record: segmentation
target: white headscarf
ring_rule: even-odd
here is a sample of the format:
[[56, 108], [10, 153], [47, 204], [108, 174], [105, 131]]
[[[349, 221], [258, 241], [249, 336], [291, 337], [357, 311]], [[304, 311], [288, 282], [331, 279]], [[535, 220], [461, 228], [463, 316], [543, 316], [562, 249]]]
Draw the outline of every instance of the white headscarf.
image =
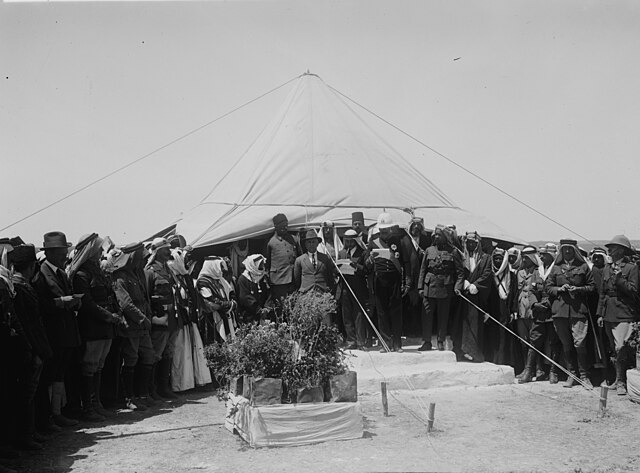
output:
[[4, 281], [12, 298], [15, 296], [15, 292], [12, 280], [12, 272], [8, 268], [8, 253], [7, 248], [3, 248], [2, 253], [0, 259], [0, 278]]
[[[492, 262], [492, 266], [494, 273], [494, 280], [498, 289], [499, 296], [502, 300], [506, 300], [509, 294], [511, 279], [511, 268], [508, 259], [508, 255], [506, 251], [499, 248], [495, 248], [491, 256]], [[493, 257], [497, 254], [503, 254], [503, 260], [500, 267], [496, 270], [493, 261]]]
[[67, 269], [69, 280], [72, 280], [79, 269], [83, 265], [102, 250], [103, 239], [97, 235], [90, 241], [79, 249], [76, 248], [72, 260]]
[[185, 265], [185, 252], [179, 248], [175, 248], [171, 250], [172, 259], [167, 262], [167, 264], [172, 273], [177, 276], [181, 275], [185, 276], [189, 274], [187, 269]]
[[218, 281], [221, 285], [225, 293], [227, 300], [230, 294], [233, 290], [231, 286], [227, 280], [223, 276], [223, 271], [227, 269], [226, 263], [221, 259], [216, 259], [212, 260], [205, 260], [202, 268], [199, 274], [198, 278], [205, 276]]
[[266, 262], [266, 258], [260, 254], [253, 254], [244, 259], [242, 263], [244, 265], [245, 269], [242, 274], [248, 279], [252, 281], [257, 284], [259, 283], [266, 273], [266, 269], [259, 269], [260, 263]]

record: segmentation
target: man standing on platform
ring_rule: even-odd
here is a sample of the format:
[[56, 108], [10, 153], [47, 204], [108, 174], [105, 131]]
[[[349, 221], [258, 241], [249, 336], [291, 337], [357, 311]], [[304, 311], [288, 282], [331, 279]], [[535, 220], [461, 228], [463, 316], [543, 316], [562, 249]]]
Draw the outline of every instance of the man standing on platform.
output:
[[294, 281], [294, 264], [297, 258], [302, 253], [298, 244], [294, 238], [288, 231], [288, 219], [284, 214], [280, 213], [273, 217], [273, 224], [276, 231], [267, 244], [266, 255], [267, 274], [269, 279], [271, 290], [271, 296], [274, 301], [280, 301], [288, 295], [294, 292], [296, 289]]
[[318, 252], [317, 249], [321, 239], [317, 234], [315, 230], [308, 230], [305, 235], [304, 244], [307, 251], [295, 260], [294, 269], [294, 280], [299, 291], [304, 293], [313, 290], [321, 292], [332, 292], [334, 286], [333, 269], [333, 263], [329, 256]]
[[451, 304], [455, 291], [461, 292], [463, 288], [464, 278], [463, 256], [460, 251], [455, 247], [454, 234], [453, 230], [439, 224], [434, 231], [433, 238], [433, 245], [428, 247], [423, 257], [418, 280], [418, 286], [419, 294], [423, 299], [424, 310], [422, 320], [422, 327], [424, 343], [418, 350], [427, 351], [433, 349], [431, 345], [433, 317], [437, 314], [438, 333], [437, 338], [438, 350], [444, 350], [444, 343], [449, 323]]
[[[380, 232], [377, 238], [370, 241], [368, 247], [367, 268], [374, 273], [373, 281], [379, 330], [385, 342], [392, 351], [402, 352], [401, 334], [402, 330], [402, 297], [409, 293], [412, 282], [412, 267], [410, 259], [412, 247], [409, 240], [401, 235], [398, 226], [394, 223], [391, 215], [383, 212], [378, 218], [377, 226]], [[386, 352], [383, 347], [380, 352]]]

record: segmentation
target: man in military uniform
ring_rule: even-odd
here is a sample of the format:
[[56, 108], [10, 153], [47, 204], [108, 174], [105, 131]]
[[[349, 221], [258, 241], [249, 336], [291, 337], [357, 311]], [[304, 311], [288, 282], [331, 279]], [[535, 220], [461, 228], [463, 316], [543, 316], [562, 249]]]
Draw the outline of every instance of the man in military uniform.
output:
[[597, 312], [599, 326], [603, 327], [613, 349], [616, 371], [616, 380], [611, 387], [616, 390], [618, 395], [623, 395], [627, 393], [626, 384], [626, 368], [630, 359], [629, 348], [624, 345], [632, 333], [632, 322], [639, 320], [640, 316], [638, 301], [639, 270], [637, 265], [631, 262], [630, 257], [634, 252], [629, 240], [623, 235], [617, 235], [606, 245], [612, 261], [603, 268], [599, 302]]
[[[374, 273], [373, 281], [379, 330], [385, 342], [392, 351], [402, 352], [401, 334], [402, 330], [402, 297], [409, 293], [412, 282], [412, 267], [410, 258], [411, 252], [409, 237], [401, 234], [397, 225], [393, 223], [391, 215], [383, 212], [378, 218], [379, 236], [369, 242], [367, 262], [368, 269]], [[380, 352], [386, 352], [383, 347]]]
[[104, 409], [100, 400], [101, 374], [106, 358], [110, 351], [115, 334], [116, 326], [125, 321], [118, 313], [119, 309], [111, 284], [100, 267], [103, 239], [96, 233], [82, 236], [75, 248], [74, 256], [68, 271], [75, 290], [83, 295], [81, 308], [78, 312], [78, 321], [81, 337], [85, 345], [82, 361], [82, 390], [83, 420], [94, 422], [102, 421], [113, 415]]
[[[575, 374], [575, 359], [576, 357], [580, 379], [584, 386], [588, 388], [593, 387], [589, 378], [589, 368], [586, 341], [588, 330], [588, 319], [589, 315], [587, 300], [589, 294], [595, 291], [592, 273], [578, 248], [576, 240], [560, 240], [560, 251], [555, 261], [554, 266], [545, 282], [545, 290], [552, 302], [551, 310], [554, 326], [563, 347], [567, 369]], [[574, 378], [569, 376], [563, 387], [571, 388], [574, 383]]]
[[455, 247], [453, 230], [442, 225], [437, 225], [433, 235], [433, 245], [426, 248], [420, 269], [417, 286], [419, 290], [419, 294], [423, 299], [424, 310], [422, 318], [422, 329], [424, 342], [419, 351], [427, 351], [432, 349], [431, 339], [432, 333], [433, 315], [437, 314], [438, 331], [437, 338], [438, 350], [444, 350], [444, 343], [447, 333], [451, 304], [455, 291], [462, 291], [464, 279], [464, 269], [462, 261], [462, 253]]
[[165, 238], [155, 238], [152, 243], [151, 248], [152, 254], [145, 269], [145, 273], [151, 302], [152, 314], [151, 340], [154, 348], [155, 360], [150, 381], [150, 395], [155, 399], [163, 398], [174, 400], [178, 398], [170, 388], [170, 378], [175, 342], [178, 326], [177, 316], [175, 306], [174, 291], [175, 281], [166, 262], [171, 258], [170, 244]]

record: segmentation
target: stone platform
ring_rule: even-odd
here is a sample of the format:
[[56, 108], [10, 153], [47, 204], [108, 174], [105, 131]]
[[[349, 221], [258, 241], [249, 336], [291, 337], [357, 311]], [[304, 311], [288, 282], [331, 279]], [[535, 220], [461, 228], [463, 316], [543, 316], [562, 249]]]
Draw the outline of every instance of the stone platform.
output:
[[419, 345], [403, 346], [404, 352], [381, 353], [376, 351], [347, 350], [348, 362], [352, 369], [357, 371], [358, 393], [375, 393], [380, 391], [380, 381], [387, 381], [389, 389], [422, 389], [470, 386], [468, 387], [512, 384], [516, 381], [513, 368], [509, 366], [497, 365], [488, 362], [482, 363], [457, 362], [455, 354], [451, 351], [430, 351], [422, 352], [418, 351]]

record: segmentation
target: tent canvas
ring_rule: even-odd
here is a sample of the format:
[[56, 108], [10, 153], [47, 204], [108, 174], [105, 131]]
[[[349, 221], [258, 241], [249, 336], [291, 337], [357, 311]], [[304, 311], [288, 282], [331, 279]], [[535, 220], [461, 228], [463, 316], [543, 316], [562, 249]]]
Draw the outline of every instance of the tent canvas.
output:
[[491, 238], [524, 244], [521, 239], [509, 234], [487, 220], [457, 207], [447, 196], [372, 128], [333, 90], [316, 75], [306, 73], [300, 77], [275, 117], [242, 156], [219, 181], [207, 196], [178, 222], [176, 230], [195, 248], [229, 243], [241, 239], [263, 236], [273, 231], [271, 218], [279, 212], [287, 215], [290, 229], [317, 226], [329, 220], [340, 226], [349, 226], [352, 211], [364, 211], [368, 224], [374, 224], [378, 213], [389, 211], [400, 225], [405, 225], [413, 215], [424, 217], [427, 227], [433, 228], [437, 223], [454, 224], [461, 230], [476, 230]]

